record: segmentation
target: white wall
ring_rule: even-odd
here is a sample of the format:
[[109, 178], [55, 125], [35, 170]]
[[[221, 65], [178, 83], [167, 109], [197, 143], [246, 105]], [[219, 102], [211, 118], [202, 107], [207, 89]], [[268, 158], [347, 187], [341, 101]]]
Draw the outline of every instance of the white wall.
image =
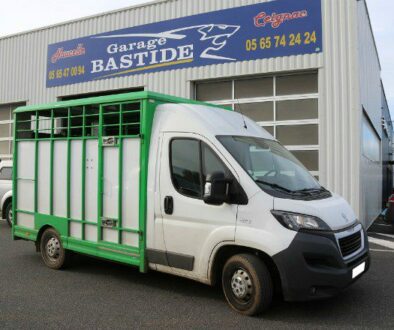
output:
[[[381, 123], [382, 111], [382, 103], [381, 70], [377, 51], [375, 46], [374, 39], [370, 24], [366, 3], [362, 0], [357, 2], [358, 32], [358, 50], [359, 72], [360, 96], [361, 106], [359, 110], [362, 114], [363, 108], [380, 138], [382, 137], [382, 127]], [[368, 227], [381, 211], [383, 182], [382, 166], [382, 162], [373, 162], [362, 154], [361, 157], [360, 177], [361, 183], [361, 218], [365, 219], [365, 223]], [[362, 141], [362, 133], [360, 139]]]

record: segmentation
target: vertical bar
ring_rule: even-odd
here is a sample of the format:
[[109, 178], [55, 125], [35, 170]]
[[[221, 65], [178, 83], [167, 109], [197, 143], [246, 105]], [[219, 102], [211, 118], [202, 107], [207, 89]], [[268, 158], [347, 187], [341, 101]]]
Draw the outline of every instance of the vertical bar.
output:
[[53, 215], [53, 188], [54, 164], [54, 111], [52, 108], [51, 113], [51, 130], [50, 149], [50, 178], [49, 182], [50, 188], [50, 215]]
[[123, 176], [123, 136], [122, 138], [123, 132], [123, 104], [122, 104], [120, 105], [119, 106], [119, 137], [118, 148], [119, 158], [118, 163], [119, 161], [118, 168], [118, 188], [119, 186], [118, 195], [118, 243], [122, 245], [122, 230], [121, 232], [122, 224], [122, 211], [123, 205], [122, 201], [123, 193], [123, 182], [122, 184]]
[[70, 209], [71, 203], [71, 138], [70, 140], [71, 134], [70, 135], [71, 131], [70, 125], [71, 119], [71, 109], [69, 106], [68, 110], [68, 114], [67, 137], [67, 218], [70, 219], [71, 217], [71, 213]]
[[39, 122], [38, 117], [39, 119], [38, 111], [36, 111], [35, 114], [35, 163], [35, 168], [34, 189], [34, 212], [38, 214], [38, 170], [39, 162], [38, 164], [39, 152], [38, 132], [39, 128]]
[[147, 264], [145, 256], [146, 242], [146, 219], [147, 197], [147, 175], [149, 151], [149, 145], [151, 129], [150, 124], [152, 123], [148, 123], [149, 118], [148, 115], [148, 99], [144, 99], [140, 105], [140, 134], [141, 138], [140, 145], [140, 180], [139, 203], [139, 244], [140, 266], [140, 272], [147, 272]]
[[[86, 168], [86, 108], [87, 107], [83, 106], [82, 123], [82, 130], [83, 128], [82, 135], [82, 184], [82, 192], [81, 197], [82, 195], [81, 208], [82, 208], [81, 213], [81, 220], [85, 221], [85, 200]], [[82, 223], [82, 240], [85, 240], [85, 223]]]
[[97, 208], [97, 239], [99, 243], [102, 239], [102, 229], [101, 222], [103, 206], [102, 200], [103, 194], [103, 172], [104, 168], [103, 163], [103, 147], [102, 142], [103, 120], [103, 107], [100, 103], [99, 108], [99, 119], [98, 142], [98, 185]]
[[18, 124], [17, 119], [17, 115], [18, 114], [14, 113], [14, 117], [13, 138], [13, 179], [12, 177], [13, 185], [12, 210], [13, 219], [12, 224], [12, 234], [14, 237], [15, 233], [15, 227], [17, 224], [17, 215], [16, 211], [17, 207], [17, 194], [18, 196], [17, 188], [18, 156], [18, 152], [17, 131], [17, 126]]

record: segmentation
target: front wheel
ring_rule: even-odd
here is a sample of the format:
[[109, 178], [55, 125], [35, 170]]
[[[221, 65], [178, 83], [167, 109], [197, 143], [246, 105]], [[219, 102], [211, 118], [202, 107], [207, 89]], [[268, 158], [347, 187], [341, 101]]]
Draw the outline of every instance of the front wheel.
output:
[[60, 237], [56, 230], [52, 228], [47, 228], [44, 232], [41, 237], [40, 246], [41, 255], [44, 262], [49, 268], [58, 270], [64, 267], [68, 258], [68, 252], [63, 248]]
[[256, 256], [251, 254], [238, 254], [229, 259], [224, 266], [222, 274], [222, 286], [227, 301], [233, 309], [242, 314], [251, 316], [262, 313], [270, 307], [273, 297], [273, 282], [269, 271], [263, 261]]
[[8, 203], [8, 204], [5, 211], [6, 219], [7, 222], [10, 227], [12, 226], [13, 217], [12, 210], [12, 203]]

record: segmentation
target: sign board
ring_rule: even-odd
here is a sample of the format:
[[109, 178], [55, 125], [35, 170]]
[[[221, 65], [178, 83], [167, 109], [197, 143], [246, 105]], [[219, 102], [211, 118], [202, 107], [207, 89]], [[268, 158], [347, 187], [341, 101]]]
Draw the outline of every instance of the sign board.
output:
[[121, 77], [129, 75], [225, 63], [316, 53], [322, 52], [322, 23], [321, 0], [277, 0], [262, 3], [201, 14], [118, 30], [49, 45], [47, 59], [47, 87], [51, 87], [109, 78]]

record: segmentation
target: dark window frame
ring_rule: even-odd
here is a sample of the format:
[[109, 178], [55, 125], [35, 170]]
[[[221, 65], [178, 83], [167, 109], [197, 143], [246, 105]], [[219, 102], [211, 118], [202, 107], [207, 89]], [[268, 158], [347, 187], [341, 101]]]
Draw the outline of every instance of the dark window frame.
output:
[[[213, 150], [208, 144], [201, 140], [196, 138], [188, 137], [172, 137], [169, 142], [169, 153], [170, 175], [172, 184], [174, 188], [177, 192], [183, 196], [190, 198], [199, 200], [203, 200], [203, 196], [205, 181], [204, 176], [205, 164], [204, 166], [205, 157], [203, 153], [203, 146], [204, 146], [213, 153], [213, 154], [221, 163], [225, 169], [225, 174], [229, 174], [235, 181], [236, 179], [231, 171], [225, 163], [218, 154], [218, 153]], [[193, 196], [186, 194], [179, 189], [177, 187], [174, 180], [173, 165], [172, 156], [173, 146], [173, 142], [180, 140], [186, 141], [189, 140], [198, 142], [198, 148], [199, 150], [198, 154], [199, 158], [199, 173], [201, 188], [201, 196], [197, 197], [198, 196]]]

